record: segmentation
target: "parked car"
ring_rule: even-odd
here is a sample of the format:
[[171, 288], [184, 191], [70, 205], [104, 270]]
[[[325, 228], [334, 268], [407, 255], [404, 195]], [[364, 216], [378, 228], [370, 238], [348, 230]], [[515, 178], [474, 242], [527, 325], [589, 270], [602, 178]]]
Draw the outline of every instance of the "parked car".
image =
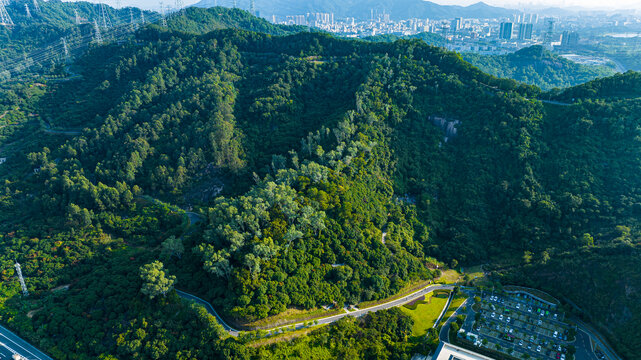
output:
[[555, 338], [559, 337], [558, 336], [558, 331], [554, 331], [553, 336]]
[[519, 342], [519, 346], [523, 346], [523, 340], [520, 340]]
[[537, 352], [541, 352], [541, 348], [542, 349], [540, 345], [539, 345], [536, 350]]
[[506, 321], [508, 323], [510, 323], [511, 319], [511, 317], [508, 317]]

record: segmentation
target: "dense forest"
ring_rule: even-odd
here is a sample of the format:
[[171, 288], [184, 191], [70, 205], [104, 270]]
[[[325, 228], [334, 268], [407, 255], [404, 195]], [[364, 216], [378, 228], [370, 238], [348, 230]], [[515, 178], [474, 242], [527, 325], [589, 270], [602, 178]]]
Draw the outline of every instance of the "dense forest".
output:
[[463, 54], [464, 59], [488, 73], [500, 77], [511, 78], [529, 84], [536, 85], [545, 90], [549, 90], [553, 88], [564, 88], [584, 83], [599, 77], [605, 77], [615, 74], [615, 69], [607, 66], [585, 65], [579, 64], [563, 58], [550, 52], [538, 44], [507, 55], [482, 55], [471, 53]]
[[[638, 73], [617, 75], [563, 91], [544, 93], [537, 87], [485, 74], [455, 54], [416, 39], [382, 42], [343, 40], [321, 33], [299, 32], [285, 37], [235, 29], [221, 29], [199, 35], [170, 29], [175, 23], [198, 28], [197, 21], [213, 22], [208, 10], [186, 11], [167, 29], [153, 25], [138, 30], [130, 41], [94, 46], [74, 63], [83, 81], [36, 81], [7, 84], [0, 94], [0, 172], [0, 261], [3, 265], [0, 292], [0, 320], [44, 350], [59, 359], [262, 358], [409, 358], [418, 349], [406, 340], [413, 321], [397, 310], [337, 322], [292, 342], [257, 346], [250, 335], [233, 338], [202, 308], [183, 301], [173, 289], [188, 291], [210, 301], [233, 325], [241, 327], [291, 312], [312, 312], [386, 298], [413, 283], [435, 279], [434, 258], [453, 265], [491, 264], [495, 278], [548, 289], [598, 315], [588, 319], [612, 334], [620, 354], [630, 358], [641, 350], [632, 333], [639, 323], [638, 280], [634, 274], [614, 282], [612, 271], [633, 274], [640, 235], [639, 84]], [[20, 261], [31, 296], [23, 298], [12, 265]], [[289, 30], [257, 21], [254, 29], [286, 34]], [[243, 18], [233, 17], [219, 27], [242, 25]]]

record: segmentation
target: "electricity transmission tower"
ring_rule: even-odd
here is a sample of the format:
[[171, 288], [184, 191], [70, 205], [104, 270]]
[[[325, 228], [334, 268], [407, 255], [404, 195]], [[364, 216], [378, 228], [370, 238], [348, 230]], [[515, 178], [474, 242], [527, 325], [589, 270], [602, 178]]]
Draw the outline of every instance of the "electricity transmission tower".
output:
[[165, 15], [165, 10], [164, 3], [162, 2], [160, 2], [160, 11], [162, 19], [161, 22], [162, 22], [162, 26], [166, 28], [167, 27], [167, 23]]
[[98, 24], [97, 20], [95, 18], [94, 20], [94, 41], [99, 44], [101, 44], [103, 41]]
[[100, 10], [101, 24], [104, 29], [106, 29], [112, 26], [111, 21], [107, 13], [106, 7], [104, 3], [100, 3]]
[[181, 10], [184, 6], [183, 0], [176, 0], [175, 2], [175, 6], [177, 11]]
[[249, 10], [252, 15], [255, 15], [255, 2], [254, 0], [250, 0], [250, 8]]
[[66, 61], [68, 63], [70, 59], [69, 51], [66, 40], [64, 37], [60, 39], [61, 40], [63, 44], [65, 63]]
[[5, 7], [4, 2], [0, 3], [0, 25], [5, 26], [13, 26], [14, 24]]
[[23, 294], [25, 297], [29, 295], [21, 270], [20, 264], [17, 261], [15, 264], [15, 267], [19, 280], [22, 290]]
[[33, 0], [34, 8], [34, 9], [36, 13], [40, 13], [41, 11], [37, 0]]
[[28, 18], [32, 18], [32, 17], [28, 4], [25, 3], [25, 7], [26, 17]]
[[75, 20], [75, 24], [78, 25], [82, 24], [81, 23], [81, 20], [79, 15], [77, 9], [74, 9]]
[[135, 24], [133, 12], [132, 8], [129, 8], [130, 18], [131, 31], [134, 31], [135, 29]]
[[145, 24], [145, 19], [144, 12], [141, 8], [140, 10], [141, 20], [141, 24], [145, 25], [143, 24]]

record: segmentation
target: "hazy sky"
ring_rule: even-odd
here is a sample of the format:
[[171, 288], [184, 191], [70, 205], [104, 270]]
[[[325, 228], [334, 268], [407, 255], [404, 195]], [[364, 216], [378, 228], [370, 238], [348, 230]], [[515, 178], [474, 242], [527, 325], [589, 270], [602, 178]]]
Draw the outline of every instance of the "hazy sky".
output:
[[[598, 9], [610, 8], [641, 9], [641, 0], [612, 0], [610, 1], [596, 0], [522, 0], [483, 0], [490, 5], [503, 6], [510, 8], [520, 8], [544, 6], [567, 7], [578, 6], [588, 8], [600, 8]], [[158, 9], [160, 0], [120, 0], [122, 6], [131, 5], [151, 9]], [[452, 4], [467, 5], [475, 3], [481, 0], [431, 0], [440, 4]], [[104, 2], [115, 7], [117, 0], [88, 0], [94, 2]], [[249, 3], [249, 0], [238, 0], [239, 6], [244, 7]], [[183, 0], [184, 5], [190, 5], [200, 0]], [[173, 4], [176, 0], [164, 0], [165, 4]], [[258, 8], [260, 2], [270, 0], [256, 0]]]

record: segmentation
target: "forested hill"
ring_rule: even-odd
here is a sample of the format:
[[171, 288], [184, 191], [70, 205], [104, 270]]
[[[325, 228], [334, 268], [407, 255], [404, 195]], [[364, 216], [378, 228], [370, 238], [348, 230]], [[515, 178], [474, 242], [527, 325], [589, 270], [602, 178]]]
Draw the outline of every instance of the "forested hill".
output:
[[[65, 36], [71, 46], [73, 39], [78, 39], [88, 36], [90, 40], [93, 33], [93, 22], [101, 20], [100, 5], [87, 2], [63, 2], [59, 0], [45, 1], [38, 1], [39, 11], [34, 7], [34, 1], [18, 0], [4, 6], [15, 24], [15, 27], [0, 27], [0, 62], [26, 54], [37, 49], [43, 52], [53, 47], [61, 48], [61, 38]], [[139, 20], [141, 16], [141, 10], [135, 8], [131, 14], [129, 8], [115, 9], [105, 5], [105, 17], [110, 25], [116, 26], [130, 23], [132, 14], [135, 20]], [[153, 19], [153, 12], [143, 11], [148, 20]], [[77, 11], [81, 24], [76, 24], [74, 9]], [[31, 18], [27, 15], [25, 5], [29, 7]]]
[[[8, 159], [0, 167], [0, 260], [4, 265], [0, 315], [18, 332], [58, 358], [278, 358], [279, 349], [244, 347], [245, 338], [229, 340], [211, 317], [179, 300], [172, 287], [192, 292], [208, 300], [235, 326], [250, 326], [273, 316], [287, 316], [382, 299], [417, 281], [434, 279], [434, 257], [453, 266], [484, 263], [501, 265], [515, 281], [558, 279], [571, 266], [576, 249], [595, 254], [582, 270], [603, 258], [602, 265], [640, 244], [641, 145], [638, 141], [638, 100], [629, 98], [614, 102], [588, 100], [567, 106], [540, 103], [538, 88], [483, 73], [457, 55], [417, 40], [380, 43], [342, 40], [325, 34], [303, 32], [283, 37], [232, 29], [217, 30], [201, 36], [149, 26], [136, 33], [136, 41], [95, 47], [77, 62], [83, 81], [17, 84], [0, 96], [0, 114], [12, 136], [0, 137], [0, 156]], [[394, 312], [318, 330], [306, 345], [328, 358], [407, 358], [417, 350], [407, 339], [408, 318]], [[590, 285], [598, 294], [572, 293], [577, 287], [558, 288], [558, 292], [585, 307], [607, 304], [607, 289], [617, 289], [616, 305], [626, 306], [617, 328], [598, 318], [617, 336], [638, 327], [641, 310], [625, 301], [637, 299], [636, 284], [595, 274]], [[31, 296], [23, 299], [12, 269], [13, 260], [21, 262]], [[619, 348], [627, 355], [641, 352], [635, 337], [620, 336]], [[199, 213], [200, 222], [192, 221], [180, 208]], [[540, 278], [519, 276], [533, 271]]]
[[276, 25], [255, 16], [246, 11], [234, 8], [216, 7], [207, 8], [189, 7], [169, 16], [168, 27], [173, 30], [187, 32], [195, 34], [203, 34], [215, 30], [233, 28], [264, 33], [274, 35], [286, 35], [310, 30], [307, 27], [299, 26]]
[[601, 66], [591, 66], [579, 64], [563, 58], [537, 45], [522, 49], [514, 53], [505, 55], [482, 55], [471, 53], [462, 54], [463, 58], [487, 73], [500, 77], [511, 78], [529, 84], [536, 85], [545, 90], [556, 88], [564, 88], [584, 83], [599, 77], [609, 76], [615, 74], [615, 70], [609, 67]]

